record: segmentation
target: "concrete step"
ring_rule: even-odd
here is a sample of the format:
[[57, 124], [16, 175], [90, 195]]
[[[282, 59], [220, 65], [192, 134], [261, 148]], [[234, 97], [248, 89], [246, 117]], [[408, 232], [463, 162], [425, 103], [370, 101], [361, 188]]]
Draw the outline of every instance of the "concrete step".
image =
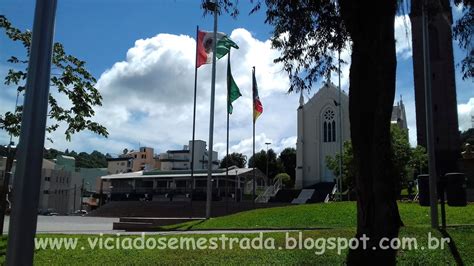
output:
[[182, 223], [192, 221], [197, 221], [206, 219], [204, 218], [197, 218], [189, 217], [191, 218], [175, 217], [157, 218], [155, 217], [121, 217], [118, 222], [131, 223], [147, 223], [152, 224], [158, 226], [168, 225]]
[[315, 191], [315, 189], [303, 189], [298, 196], [298, 197], [291, 202], [293, 204], [303, 204], [310, 199]]
[[158, 226], [151, 223], [133, 222], [114, 222], [113, 225], [113, 230], [117, 230], [134, 231], [146, 231], [150, 230], [158, 228], [156, 227]]

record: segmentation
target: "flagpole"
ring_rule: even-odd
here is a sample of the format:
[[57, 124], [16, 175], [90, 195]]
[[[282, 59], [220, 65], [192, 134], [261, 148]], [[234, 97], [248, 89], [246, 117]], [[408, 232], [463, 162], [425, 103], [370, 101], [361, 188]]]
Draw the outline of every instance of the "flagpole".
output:
[[338, 81], [339, 93], [339, 97], [338, 102], [339, 100], [339, 152], [340, 156], [339, 161], [339, 172], [338, 185], [337, 183], [338, 189], [338, 193], [337, 200], [342, 201], [342, 174], [343, 142], [343, 133], [342, 112], [342, 99], [341, 78], [341, 67], [340, 50], [339, 48], [338, 55]]
[[194, 179], [194, 165], [195, 143], [195, 129], [196, 113], [196, 109], [197, 87], [197, 78], [198, 50], [198, 44], [199, 26], [197, 26], [196, 29], [196, 48], [195, 69], [194, 89], [193, 108], [193, 120], [192, 133], [191, 154], [191, 194], [190, 205], [192, 206], [194, 187], [195, 180]]
[[[226, 215], [228, 212], [228, 180], [229, 160], [229, 126], [230, 106], [230, 87], [229, 80], [227, 82], [227, 130], [226, 135], [227, 133], [226, 144], [226, 172], [225, 187], [225, 191], [226, 203], [225, 201], [226, 207]], [[229, 72], [230, 62], [230, 51], [229, 49], [228, 58], [228, 63], [227, 67]], [[230, 78], [228, 76], [227, 79], [229, 79]]]
[[212, 188], [212, 175], [213, 153], [213, 142], [214, 120], [214, 112], [215, 96], [216, 62], [216, 51], [217, 29], [217, 18], [218, 14], [217, 10], [218, 6], [216, 0], [212, 0], [212, 4], [214, 15], [213, 48], [212, 63], [212, 73], [211, 90], [210, 115], [209, 138], [208, 163], [207, 189], [206, 206], [206, 219], [209, 219], [211, 215]]
[[[255, 99], [253, 99], [253, 118], [252, 116], [253, 122], [253, 166], [253, 188], [252, 195], [253, 207], [255, 208], [256, 187], [256, 179], [255, 166], [256, 162], [255, 153]], [[252, 84], [252, 94], [254, 98], [254, 94], [253, 90], [255, 89], [255, 84]], [[255, 65], [253, 68], [253, 75], [255, 75]], [[254, 82], [254, 79], [252, 79], [252, 82]]]

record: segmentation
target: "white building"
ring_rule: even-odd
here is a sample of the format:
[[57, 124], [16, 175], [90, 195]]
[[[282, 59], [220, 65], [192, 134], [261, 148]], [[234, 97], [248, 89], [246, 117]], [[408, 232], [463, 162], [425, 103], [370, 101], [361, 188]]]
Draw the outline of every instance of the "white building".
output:
[[[341, 103], [339, 103], [339, 90], [333, 83], [326, 83], [306, 104], [301, 94], [299, 106], [297, 110], [297, 160], [295, 188], [299, 189], [323, 182], [334, 182], [335, 177], [331, 170], [329, 170], [326, 164], [326, 157], [339, 153], [341, 137], [339, 118], [342, 117], [342, 142], [350, 140], [349, 105], [349, 96], [344, 92], [341, 93]], [[405, 108], [401, 99], [400, 101], [394, 108], [392, 114], [392, 122], [407, 130], [407, 126]], [[342, 109], [342, 116], [339, 115], [339, 109]]]
[[[189, 145], [184, 145], [183, 150], [169, 150], [165, 153], [161, 153], [159, 157], [161, 164], [161, 170], [167, 171], [174, 170], [191, 170], [192, 145], [192, 141], [189, 141]], [[208, 152], [206, 148], [206, 142], [202, 140], [195, 140], [194, 151], [194, 170], [198, 170], [207, 169], [208, 165], [208, 160], [209, 156]], [[217, 169], [219, 166], [218, 154], [215, 150], [212, 153], [213, 162], [213, 169]]]

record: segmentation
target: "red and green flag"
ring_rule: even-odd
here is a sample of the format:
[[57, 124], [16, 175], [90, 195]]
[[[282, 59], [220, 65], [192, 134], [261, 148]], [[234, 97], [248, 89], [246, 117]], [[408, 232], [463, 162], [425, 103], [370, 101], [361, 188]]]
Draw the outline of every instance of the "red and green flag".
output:
[[[198, 31], [197, 46], [198, 53], [197, 54], [198, 58], [197, 59], [197, 68], [204, 64], [208, 64], [212, 63], [213, 51], [213, 42], [214, 36], [213, 32], [203, 31]], [[237, 49], [239, 48], [232, 40], [227, 37], [227, 35], [221, 32], [217, 32], [216, 53], [216, 58], [219, 59], [226, 55], [230, 50], [233, 47]]]
[[252, 81], [253, 101], [253, 119], [254, 123], [255, 123], [257, 119], [263, 112], [263, 106], [259, 98], [258, 91], [258, 89], [255, 74], [255, 67], [253, 67], [252, 74]]
[[227, 74], [227, 82], [228, 98], [227, 96], [228, 102], [228, 114], [232, 114], [233, 109], [232, 102], [239, 98], [239, 97], [243, 95], [241, 94], [239, 89], [233, 78], [231, 71], [230, 58], [230, 51], [228, 55]]

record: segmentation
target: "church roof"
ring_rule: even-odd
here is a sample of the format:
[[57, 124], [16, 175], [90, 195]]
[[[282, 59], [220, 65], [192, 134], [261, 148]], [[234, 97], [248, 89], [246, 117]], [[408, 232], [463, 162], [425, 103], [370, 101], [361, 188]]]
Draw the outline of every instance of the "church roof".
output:
[[[331, 99], [333, 99], [336, 103], [338, 100], [339, 92], [339, 88], [333, 83], [329, 81], [329, 82], [324, 83], [324, 84], [311, 98], [305, 105], [312, 105], [312, 103], [317, 102], [319, 98], [324, 97], [326, 97], [329, 93]], [[348, 100], [348, 96], [346, 92], [342, 91], [343, 102]]]

